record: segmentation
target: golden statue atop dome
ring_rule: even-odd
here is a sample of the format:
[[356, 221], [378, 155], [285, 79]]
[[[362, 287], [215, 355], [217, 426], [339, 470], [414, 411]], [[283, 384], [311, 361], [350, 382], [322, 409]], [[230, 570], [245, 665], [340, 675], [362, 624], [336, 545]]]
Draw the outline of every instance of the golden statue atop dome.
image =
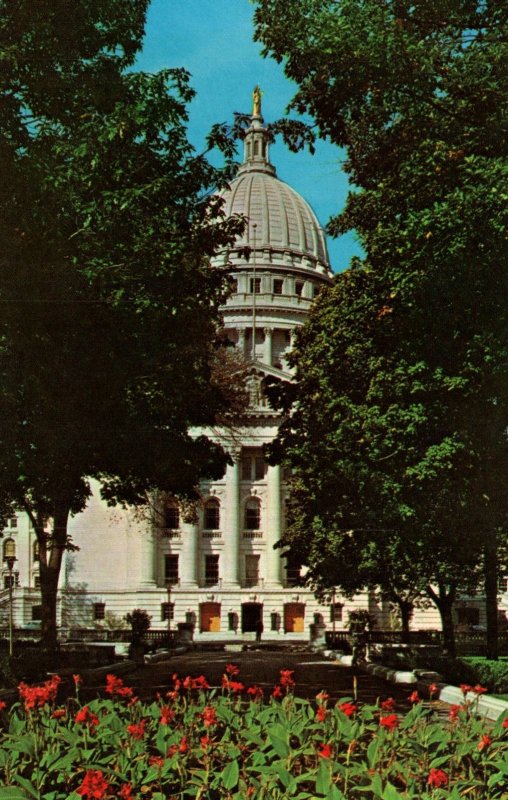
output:
[[261, 101], [262, 93], [260, 88], [257, 84], [253, 91], [252, 95], [253, 103], [253, 107], [252, 116], [257, 117], [261, 117]]

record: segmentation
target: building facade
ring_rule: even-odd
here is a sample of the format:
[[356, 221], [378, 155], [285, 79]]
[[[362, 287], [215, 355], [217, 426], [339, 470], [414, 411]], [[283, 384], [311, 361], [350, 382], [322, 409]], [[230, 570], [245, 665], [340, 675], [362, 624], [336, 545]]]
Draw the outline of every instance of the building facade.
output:
[[[193, 623], [197, 640], [252, 638], [263, 629], [263, 639], [308, 639], [314, 623], [343, 627], [349, 608], [364, 608], [377, 617], [379, 627], [388, 625], [388, 610], [366, 594], [349, 601], [338, 598], [322, 605], [309, 590], [299, 585], [299, 569], [286, 561], [275, 547], [284, 529], [285, 482], [281, 467], [266, 464], [263, 447], [275, 438], [279, 420], [263, 395], [262, 382], [266, 375], [285, 382], [291, 379], [286, 359], [296, 328], [304, 323], [313, 299], [332, 279], [324, 234], [311, 208], [298, 193], [279, 179], [269, 157], [269, 135], [265, 129], [258, 95], [244, 142], [244, 158], [237, 175], [223, 195], [227, 215], [241, 214], [248, 220], [243, 234], [228, 251], [215, 257], [214, 266], [231, 265], [232, 292], [223, 309], [225, 332], [246, 362], [249, 409], [228, 428], [205, 432], [224, 446], [234, 460], [221, 480], [201, 483], [199, 504], [183, 506], [170, 497], [155, 497], [151, 510], [108, 509], [95, 491], [85, 511], [70, 522], [70, 537], [77, 549], [66, 553], [60, 583], [59, 622], [64, 628], [119, 627], [126, 613], [140, 607], [152, 616], [152, 628], [174, 628], [179, 623]], [[18, 514], [4, 533], [4, 540], [15, 544], [17, 559], [12, 573], [4, 566], [0, 600], [0, 612], [6, 622], [9, 586], [12, 582], [15, 624], [19, 627], [35, 625], [40, 612], [37, 545], [27, 517]], [[439, 628], [437, 615], [428, 612], [417, 623]]]

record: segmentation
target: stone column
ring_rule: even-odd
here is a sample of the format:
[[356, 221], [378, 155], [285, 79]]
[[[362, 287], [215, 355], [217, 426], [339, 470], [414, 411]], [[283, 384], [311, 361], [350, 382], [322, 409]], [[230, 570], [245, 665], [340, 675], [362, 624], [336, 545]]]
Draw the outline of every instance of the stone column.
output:
[[238, 330], [238, 347], [242, 356], [245, 356], [245, 346], [246, 334], [245, 329], [242, 328]]
[[197, 582], [197, 558], [199, 550], [198, 540], [199, 534], [199, 527], [197, 523], [189, 523], [181, 522], [182, 541], [179, 557], [179, 571], [180, 585], [186, 588], [191, 588], [196, 586]]
[[151, 527], [139, 530], [138, 571], [139, 584], [140, 588], [152, 588], [156, 586], [155, 570], [156, 552], [156, 531]]
[[225, 502], [225, 524], [223, 529], [224, 535], [224, 543], [221, 558], [219, 564], [220, 575], [223, 586], [239, 586], [239, 562], [240, 540], [242, 535], [240, 505], [240, 468], [241, 450], [238, 449], [230, 454], [234, 460], [232, 465], [228, 465], [226, 473]]
[[281, 585], [281, 562], [280, 549], [274, 549], [274, 544], [281, 539], [282, 533], [281, 484], [281, 467], [278, 465], [268, 467], [267, 476], [267, 512], [266, 537], [267, 541], [266, 558], [266, 580], [269, 585], [277, 584]]
[[273, 329], [268, 327], [264, 328], [265, 341], [264, 342], [264, 363], [270, 366], [272, 365], [272, 341]]

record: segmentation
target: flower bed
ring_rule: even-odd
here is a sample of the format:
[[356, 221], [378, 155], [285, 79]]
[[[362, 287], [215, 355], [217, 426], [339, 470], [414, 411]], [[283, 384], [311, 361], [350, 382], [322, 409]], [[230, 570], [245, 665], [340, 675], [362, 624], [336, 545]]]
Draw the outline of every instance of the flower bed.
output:
[[[325, 691], [313, 703], [294, 697], [292, 672], [284, 669], [268, 701], [258, 686], [244, 686], [234, 665], [228, 665], [220, 688], [210, 689], [205, 677], [173, 677], [173, 689], [148, 704], [141, 703], [119, 677], [108, 675], [104, 698], [83, 705], [80, 701], [80, 677], [75, 676], [76, 695], [58, 705], [59, 677], [37, 687], [19, 684], [20, 702], [2, 712], [9, 724], [1, 737], [0, 762], [0, 800], [62, 800], [67, 797], [73, 800], [178, 800], [227, 800], [307, 800], [311, 798], [381, 800], [442, 798], [478, 800], [508, 799], [508, 716], [488, 729], [475, 713], [476, 703], [465, 699], [470, 686], [463, 686], [464, 704], [450, 707], [448, 720], [438, 721], [414, 691], [410, 697], [413, 706], [407, 714], [401, 714], [390, 697], [375, 704], [361, 706], [351, 697], [332, 705]], [[478, 696], [484, 690], [479, 685], [473, 689]]]

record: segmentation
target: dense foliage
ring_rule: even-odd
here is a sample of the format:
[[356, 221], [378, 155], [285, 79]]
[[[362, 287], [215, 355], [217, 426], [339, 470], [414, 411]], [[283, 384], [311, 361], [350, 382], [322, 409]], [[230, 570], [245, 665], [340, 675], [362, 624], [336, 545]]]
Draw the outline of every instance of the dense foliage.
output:
[[451, 606], [458, 591], [469, 591], [477, 582], [476, 566], [484, 559], [490, 635], [496, 632], [496, 538], [506, 526], [507, 505], [504, 488], [508, 472], [506, 409], [508, 401], [508, 321], [504, 297], [508, 288], [507, 102], [508, 92], [508, 11], [504, 1], [306, 0], [288, 6], [281, 0], [257, 0], [257, 35], [299, 87], [291, 106], [314, 117], [320, 135], [347, 149], [345, 168], [356, 188], [349, 195], [345, 210], [328, 225], [334, 235], [355, 228], [365, 249], [366, 259], [356, 262], [321, 299], [295, 350], [296, 390], [285, 402], [295, 410], [282, 434], [281, 446], [295, 473], [292, 520], [286, 542], [309, 558], [313, 579], [324, 588], [335, 583], [348, 590], [378, 582], [393, 600], [411, 605], [424, 589], [440, 609], [449, 646], [452, 650]]
[[[221, 217], [221, 202], [212, 193], [229, 172], [214, 169], [203, 155], [196, 154], [186, 138], [187, 106], [194, 95], [185, 69], [169, 69], [153, 75], [131, 71], [142, 41], [147, 0], [76, 0], [71, 6], [62, 0], [34, 4], [28, 0], [0, 1], [0, 103], [0, 153], [3, 181], [0, 193], [0, 442], [0, 504], [3, 518], [17, 509], [28, 513], [38, 539], [43, 610], [42, 630], [45, 644], [54, 646], [56, 592], [69, 515], [83, 511], [94, 477], [108, 502], [143, 503], [152, 488], [189, 494], [201, 476], [219, 477], [227, 460], [222, 450], [203, 437], [191, 438], [188, 426], [211, 424], [227, 404], [219, 383], [211, 377], [220, 307], [226, 288], [224, 274], [209, 267], [209, 256], [232, 239], [242, 222]], [[229, 160], [233, 148], [223, 135], [217, 138]]]
[[173, 689], [152, 703], [141, 703], [119, 677], [108, 675], [105, 691], [109, 697], [82, 704], [79, 698], [81, 679], [75, 675], [76, 695], [64, 704], [56, 703], [60, 679], [54, 678], [40, 686], [19, 685], [21, 702], [10, 709], [8, 728], [0, 738], [0, 800], [20, 800], [35, 797], [45, 800], [122, 798], [126, 800], [175, 798], [279, 800], [304, 800], [321, 797], [331, 800], [356, 798], [390, 800], [470, 797], [477, 800], [506, 798], [506, 776], [508, 772], [508, 717], [487, 730], [484, 721], [477, 717], [475, 699], [451, 707], [447, 721], [436, 719], [415, 692], [411, 696], [412, 710], [401, 714], [391, 697], [362, 707], [352, 698], [343, 698], [333, 706], [326, 691], [319, 694], [314, 703], [294, 697], [292, 671], [281, 669], [280, 680], [267, 703], [259, 686], [244, 687], [234, 665], [227, 665], [220, 688], [210, 689], [204, 677], [173, 677]]

